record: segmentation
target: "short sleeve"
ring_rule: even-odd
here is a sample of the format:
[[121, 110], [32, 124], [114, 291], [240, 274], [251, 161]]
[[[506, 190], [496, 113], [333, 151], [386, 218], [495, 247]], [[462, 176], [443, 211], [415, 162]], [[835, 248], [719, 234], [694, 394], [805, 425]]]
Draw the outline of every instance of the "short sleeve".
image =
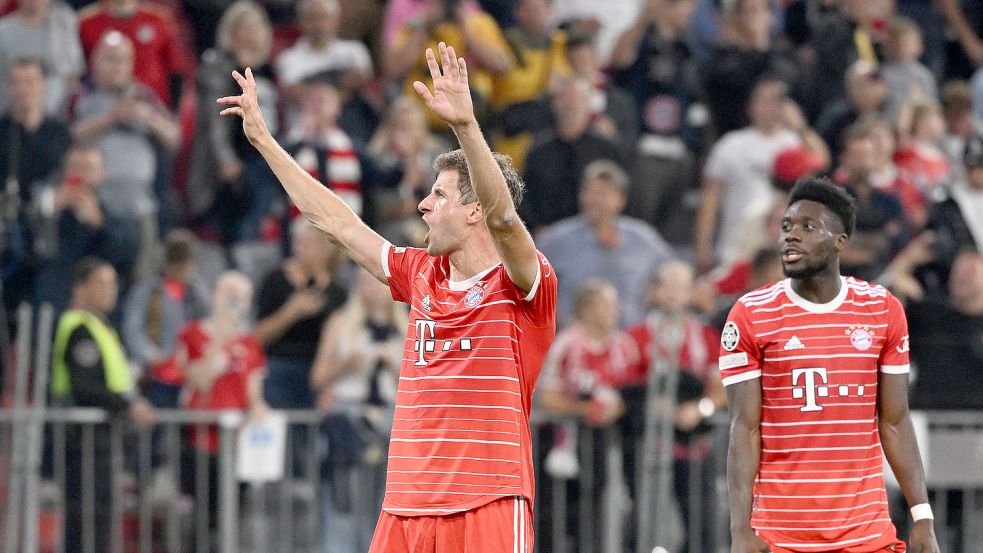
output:
[[726, 386], [761, 377], [761, 355], [755, 340], [747, 315], [746, 306], [739, 300], [731, 310], [721, 333], [720, 344], [720, 351], [718, 363], [721, 374], [722, 384]]
[[537, 251], [537, 257], [539, 262], [537, 276], [530, 290], [521, 299], [525, 307], [523, 311], [532, 325], [539, 327], [555, 324], [557, 296], [557, 278], [552, 266], [543, 253]]
[[381, 262], [393, 299], [405, 303], [411, 303], [412, 297], [412, 280], [419, 272], [420, 265], [430, 256], [424, 249], [394, 246], [390, 243], [386, 242], [383, 246], [381, 253]]
[[880, 354], [879, 365], [881, 373], [896, 374], [906, 374], [910, 371], [909, 348], [909, 334], [907, 320], [902, 306], [896, 297], [888, 295], [888, 323], [885, 342]]
[[727, 176], [729, 162], [728, 164], [726, 147], [728, 143], [724, 138], [711, 149], [704, 168], [704, 177], [718, 181], [724, 181]]

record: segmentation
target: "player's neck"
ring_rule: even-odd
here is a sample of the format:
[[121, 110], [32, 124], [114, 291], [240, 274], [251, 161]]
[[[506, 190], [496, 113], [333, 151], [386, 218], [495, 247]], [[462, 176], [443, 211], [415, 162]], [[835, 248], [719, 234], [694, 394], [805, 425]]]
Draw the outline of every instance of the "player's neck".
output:
[[828, 272], [801, 279], [792, 278], [790, 283], [793, 291], [805, 300], [817, 304], [823, 304], [828, 303], [834, 300], [840, 292], [840, 287], [844, 285], [838, 271], [834, 272]]
[[458, 249], [448, 254], [448, 258], [450, 266], [450, 280], [457, 282], [462, 282], [500, 263], [501, 259], [491, 242], [490, 236], [486, 239], [476, 235], [473, 239], [467, 241]]

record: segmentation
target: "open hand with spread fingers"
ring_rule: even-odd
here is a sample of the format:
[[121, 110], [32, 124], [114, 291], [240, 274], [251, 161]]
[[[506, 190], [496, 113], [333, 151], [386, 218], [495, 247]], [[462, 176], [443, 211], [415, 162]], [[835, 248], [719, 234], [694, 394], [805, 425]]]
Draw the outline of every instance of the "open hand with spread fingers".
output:
[[216, 99], [219, 104], [230, 106], [221, 111], [220, 115], [239, 115], [243, 121], [243, 129], [246, 136], [253, 145], [257, 146], [260, 140], [271, 138], [271, 136], [258, 103], [256, 81], [250, 68], [245, 68], [245, 76], [236, 71], [231, 72], [233, 77], [242, 89], [242, 94], [237, 96], [229, 96]]
[[428, 48], [426, 52], [427, 62], [433, 82], [433, 94], [423, 82], [415, 81], [413, 87], [426, 103], [430, 110], [452, 127], [468, 124], [475, 121], [473, 105], [469, 87], [467, 67], [464, 58], [458, 58], [453, 47], [440, 42], [438, 46], [441, 63], [439, 67], [433, 48]]

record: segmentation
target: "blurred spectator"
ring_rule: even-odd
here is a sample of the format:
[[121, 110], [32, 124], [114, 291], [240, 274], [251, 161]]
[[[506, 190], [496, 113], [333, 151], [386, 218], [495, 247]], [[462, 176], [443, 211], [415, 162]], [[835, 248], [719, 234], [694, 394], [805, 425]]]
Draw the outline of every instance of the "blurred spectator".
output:
[[366, 271], [360, 269], [354, 290], [345, 306], [329, 318], [322, 331], [316, 359], [311, 372], [311, 387], [318, 392], [318, 407], [331, 413], [322, 426], [327, 435], [328, 451], [324, 469], [330, 470], [330, 510], [323, 537], [333, 553], [356, 553], [358, 543], [369, 543], [373, 530], [360, 523], [352, 506], [357, 497], [379, 509], [383, 498], [385, 482], [385, 452], [390, 434], [408, 316], [405, 307], [393, 301], [389, 288]]
[[430, 131], [423, 107], [414, 99], [407, 96], [401, 96], [392, 102], [367, 147], [368, 170], [372, 173], [365, 181], [368, 187], [367, 207], [375, 211], [368, 219], [376, 230], [391, 243], [421, 245], [428, 229], [420, 217], [417, 205], [428, 193], [437, 175], [431, 163], [439, 154], [448, 150], [447, 143]]
[[685, 194], [697, 186], [696, 160], [706, 143], [709, 119], [706, 107], [698, 101], [701, 94], [696, 60], [687, 35], [697, 0], [648, 0], [634, 24], [619, 38], [611, 63], [618, 70], [614, 80], [631, 93], [637, 103], [641, 135], [637, 143], [633, 135], [627, 145], [637, 147], [628, 213], [653, 225], [672, 242], [687, 241], [692, 213], [683, 208]]
[[966, 67], [970, 68], [983, 66], [983, 22], [983, 12], [975, 0], [938, 0], [938, 6], [950, 28], [956, 32], [963, 53], [962, 59], [954, 59], [950, 56], [947, 73], [958, 78], [967, 78]]
[[897, 150], [898, 140], [894, 127], [881, 117], [870, 117], [858, 122], [857, 127], [866, 129], [865, 132], [874, 140], [875, 152], [873, 165], [874, 169], [870, 177], [871, 184], [878, 189], [896, 196], [900, 201], [908, 219], [915, 229], [921, 229], [925, 222], [928, 200], [916, 185], [913, 179], [914, 175], [901, 171], [894, 161]]
[[264, 383], [264, 397], [271, 406], [278, 409], [293, 408], [313, 408], [316, 403], [316, 396], [310, 386], [310, 371], [314, 362], [321, 329], [327, 318], [347, 300], [347, 291], [335, 282], [336, 267], [342, 260], [339, 252], [332, 246], [324, 235], [302, 218], [297, 218], [292, 228], [292, 256], [265, 278], [260, 287], [256, 299], [257, 324], [256, 335], [267, 355], [267, 373]]
[[846, 71], [846, 98], [835, 102], [822, 111], [816, 123], [816, 128], [833, 152], [843, 152], [843, 133], [850, 125], [867, 116], [881, 116], [885, 114], [885, 103], [888, 91], [881, 72], [873, 65], [865, 61], [857, 61]]
[[186, 60], [188, 55], [178, 40], [173, 14], [167, 6], [142, 0], [101, 0], [79, 12], [79, 33], [86, 56], [90, 63], [105, 35], [111, 31], [118, 31], [128, 38], [135, 55], [141, 62], [133, 68], [135, 80], [149, 87], [164, 105], [173, 108], [177, 106], [183, 81], [190, 76], [191, 70]]
[[35, 300], [38, 304], [49, 302], [59, 311], [67, 307], [71, 288], [69, 280], [73, 266], [86, 256], [99, 256], [109, 261], [116, 271], [130, 272], [136, 259], [139, 243], [133, 226], [113, 215], [106, 207], [101, 191], [105, 183], [106, 168], [102, 152], [95, 147], [82, 144], [73, 146], [67, 154], [63, 178], [38, 190], [30, 209], [31, 221], [35, 238], [34, 251], [39, 259], [39, 270], [33, 284]]
[[158, 148], [170, 152], [176, 151], [181, 141], [180, 128], [177, 121], [148, 88], [134, 80], [135, 53], [132, 42], [120, 32], [109, 32], [99, 41], [92, 54], [92, 81], [78, 92], [72, 103], [72, 130], [75, 140], [94, 143], [102, 152], [106, 167], [106, 180], [99, 189], [100, 199], [108, 214], [134, 227], [139, 238], [134, 275], [123, 274], [124, 283], [145, 278], [156, 272], [154, 264], [158, 237], [157, 213], [160, 202], [154, 190], [159, 164]]
[[223, 13], [235, 0], [180, 0], [181, 9], [192, 26], [192, 36], [194, 40], [194, 56], [199, 57], [207, 50], [214, 47], [216, 32], [220, 20]]
[[[749, 260], [744, 260], [731, 266], [728, 271], [717, 274], [711, 273], [696, 283], [693, 297], [694, 307], [703, 312], [711, 328], [722, 330], [730, 310], [742, 295], [766, 285], [774, 283], [784, 278], [779, 249], [774, 245], [762, 246]], [[772, 226], [779, 229], [779, 224], [776, 220]]]
[[[337, 124], [341, 106], [339, 91], [333, 83], [321, 80], [305, 84], [299, 120], [288, 132], [284, 142], [285, 148], [310, 175], [337, 194], [359, 216], [363, 214], [362, 180], [362, 169], [351, 139]], [[269, 198], [256, 202], [258, 208], [265, 208], [269, 203]], [[274, 182], [270, 189], [270, 199], [278, 186]]]
[[644, 2], [633, 0], [610, 0], [603, 2], [592, 0], [563, 0], [555, 3], [556, 21], [571, 34], [584, 34], [596, 36], [596, 47], [602, 67], [608, 67], [618, 39], [636, 18]]
[[[510, 66], [508, 47], [501, 30], [493, 18], [482, 10], [475, 3], [464, 0], [424, 0], [427, 7], [423, 13], [410, 18], [384, 52], [382, 72], [389, 79], [405, 83], [405, 94], [420, 99], [412, 88], [412, 83], [417, 80], [426, 81], [429, 77], [429, 70], [425, 58], [419, 54], [427, 48], [432, 48], [436, 53], [439, 41], [454, 46], [458, 55], [468, 60], [468, 77], [476, 114], [481, 121], [489, 115], [492, 100], [494, 76], [506, 73]], [[434, 128], [444, 130], [446, 125], [428, 110], [428, 119]]]
[[[818, 114], [850, 95], [851, 83], [843, 78], [857, 62], [864, 62], [871, 71], [876, 70], [883, 56], [881, 50], [886, 23], [894, 13], [894, 3], [890, 0], [842, 0], [837, 11], [832, 11], [817, 19], [812, 38], [812, 46], [816, 53], [809, 86], [810, 98], [809, 103]], [[830, 141], [833, 151], [839, 151]]]
[[855, 231], [840, 255], [841, 270], [843, 274], [871, 281], [882, 273], [893, 255], [899, 251], [908, 238], [908, 227], [902, 204], [896, 195], [873, 186], [871, 181], [877, 166], [877, 144], [870, 127], [862, 122], [850, 128], [846, 134], [841, 166], [837, 173], [837, 182], [844, 184], [857, 203], [857, 218]]
[[[207, 318], [189, 323], [180, 330], [175, 358], [177, 366], [186, 379], [189, 391], [186, 408], [199, 410], [250, 410], [251, 416], [260, 417], [269, 409], [262, 397], [262, 381], [264, 365], [263, 349], [248, 329], [253, 286], [245, 275], [231, 271], [222, 274], [217, 280], [211, 302], [211, 314]], [[183, 451], [181, 461], [181, 488], [183, 493], [196, 496], [200, 478], [206, 478], [207, 497], [195, 496], [195, 520], [206, 518], [210, 535], [202, 536], [196, 533], [195, 538], [211, 544], [218, 540], [214, 533], [218, 523], [220, 479], [218, 465], [219, 436], [217, 428], [211, 427], [206, 429], [192, 428], [190, 434], [193, 449]], [[206, 475], [197, 469], [197, 451], [205, 454], [207, 465]]]
[[[618, 325], [618, 291], [612, 284], [601, 280], [589, 279], [578, 284], [573, 301], [576, 318], [572, 325], [558, 333], [545, 360], [539, 384], [541, 407], [548, 413], [565, 417], [565, 421], [554, 425], [551, 448], [542, 465], [554, 486], [542, 486], [540, 492], [549, 497], [561, 493], [553, 488], [558, 485], [567, 487], [566, 500], [570, 506], [582, 502], [591, 502], [598, 506], [602, 501], [607, 464], [604, 431], [625, 414], [624, 403], [618, 391], [639, 361], [639, 354], [634, 342]], [[593, 480], [591, 489], [582, 489], [576, 475], [580, 472], [579, 459], [590, 459]], [[576, 509], [567, 509], [567, 520], [558, 524], [565, 529], [564, 535], [581, 535], [576, 519]], [[578, 435], [584, 424], [592, 437], [579, 447]], [[593, 550], [601, 551], [601, 532], [590, 532], [594, 539]]]
[[179, 333], [188, 322], [203, 318], [207, 311], [207, 297], [204, 287], [195, 279], [197, 240], [188, 230], [176, 229], [165, 237], [163, 266], [160, 274], [135, 285], [129, 293], [123, 315], [122, 336], [132, 360], [138, 363], [148, 377], [147, 393], [149, 401], [157, 408], [177, 408], [184, 379], [183, 372], [172, 356], [178, 341]]
[[621, 321], [625, 324], [633, 324], [643, 319], [645, 286], [660, 267], [675, 255], [673, 251], [652, 227], [641, 221], [622, 215], [627, 197], [627, 174], [611, 160], [598, 160], [588, 165], [583, 174], [578, 195], [580, 214], [560, 221], [542, 231], [537, 241], [542, 252], [550, 258], [559, 279], [557, 307], [557, 319], [562, 324], [571, 322], [575, 314], [574, 301], [578, 288], [588, 279], [601, 279], [611, 283], [619, 292]]
[[[45, 114], [43, 99], [51, 81], [46, 79], [41, 61], [36, 59], [22, 59], [11, 64], [4, 76], [9, 86], [10, 103], [0, 119], [0, 174], [5, 180], [12, 178], [17, 187], [15, 191], [24, 205], [30, 201], [35, 185], [52, 177], [59, 168], [62, 160], [71, 143], [71, 134], [67, 126], [59, 119]], [[6, 187], [12, 186], [8, 180]]]
[[[26, 59], [39, 60], [47, 78], [43, 103], [45, 111], [50, 114], [61, 114], [68, 94], [77, 84], [85, 69], [84, 57], [78, 35], [78, 20], [74, 11], [59, 0], [20, 0], [17, 11], [0, 19], [0, 75], [6, 76], [18, 61]], [[0, 86], [0, 111], [5, 110], [10, 103], [11, 92], [4, 81]]]
[[982, 120], [983, 120], [983, 66], [973, 74], [971, 82], [973, 111], [976, 118]]
[[600, 134], [617, 142], [629, 153], [635, 148], [638, 135], [638, 117], [636, 103], [633, 97], [614, 82], [605, 71], [596, 47], [596, 41], [591, 34], [574, 34], [567, 39], [567, 62], [574, 77], [582, 79], [592, 84], [593, 88], [590, 98], [591, 115], [594, 129]]
[[[726, 405], [726, 396], [717, 367], [717, 351], [720, 340], [719, 332], [705, 324], [692, 311], [694, 270], [686, 262], [674, 261], [664, 265], [653, 280], [649, 293], [649, 310], [643, 322], [627, 330], [636, 343], [642, 359], [634, 383], [635, 390], [625, 392], [626, 405], [630, 413], [646, 413], [646, 398], [654, 392], [647, 389], [650, 371], [656, 370], [653, 365], [671, 354], [678, 347], [678, 359], [668, 360], [678, 372], [677, 388], [675, 392], [675, 440], [673, 448], [673, 470], [675, 495], [683, 521], [688, 526], [698, 514], [689, 512], [692, 491], [705, 497], [711, 495], [713, 466], [705, 462], [711, 446], [704, 421]], [[627, 449], [625, 462], [628, 490], [637, 488], [634, 467], [641, 466], [636, 447], [644, 436], [644, 416], [627, 417], [626, 443]], [[692, 475], [692, 461], [700, 461], [704, 474]], [[694, 489], [689, 480], [698, 475], [700, 485]], [[681, 547], [680, 551], [690, 551], [691, 547]]]
[[289, 101], [295, 104], [301, 103], [304, 96], [304, 81], [326, 71], [335, 71], [341, 74], [339, 86], [343, 98], [348, 98], [356, 94], [372, 78], [373, 68], [370, 52], [363, 43], [352, 40], [342, 40], [337, 37], [341, 15], [341, 6], [338, 0], [302, 0], [297, 7], [297, 22], [303, 34], [291, 47], [279, 54], [275, 64], [278, 76]]
[[775, 157], [772, 172], [772, 182], [774, 186], [783, 191], [790, 191], [799, 179], [806, 176], [815, 176], [828, 169], [829, 159], [815, 153], [808, 148], [800, 145], [784, 149]]
[[240, 121], [221, 117], [214, 105], [217, 98], [242, 93], [230, 75], [232, 70], [243, 72], [246, 67], [252, 68], [257, 88], [257, 97], [271, 132], [276, 133], [278, 128], [278, 93], [270, 57], [273, 30], [265, 9], [253, 0], [237, 0], [222, 15], [217, 34], [216, 47], [204, 53], [197, 77], [198, 112], [188, 189], [190, 210], [193, 217], [201, 218], [207, 215], [218, 220], [222, 237], [229, 241], [255, 240], [259, 237], [262, 219], [279, 187], [271, 170], [245, 136]]
[[885, 53], [887, 59], [881, 67], [881, 73], [888, 92], [884, 110], [890, 120], [895, 121], [904, 104], [914, 98], [931, 101], [938, 100], [938, 88], [933, 74], [919, 61], [924, 51], [924, 45], [921, 32], [917, 24], [906, 17], [898, 16], [892, 18], [888, 26]]
[[975, 134], [967, 141], [963, 161], [965, 170], [962, 177], [954, 181], [948, 190], [948, 197], [932, 206], [927, 226], [934, 234], [933, 261], [919, 270], [919, 277], [929, 290], [944, 290], [950, 280], [950, 271], [955, 259], [961, 251], [983, 251], [983, 136]]
[[600, 134], [592, 125], [590, 100], [592, 89], [590, 83], [582, 79], [575, 78], [563, 81], [554, 93], [552, 100], [552, 109], [555, 120], [553, 129], [546, 131], [538, 139], [527, 155], [523, 177], [527, 186], [525, 198], [519, 209], [527, 226], [535, 230], [577, 213], [577, 194], [573, 183], [580, 182], [585, 167], [593, 161], [600, 159], [614, 160], [623, 166], [626, 157], [614, 141]]
[[711, 149], [704, 170], [700, 202], [697, 211], [695, 233], [695, 250], [698, 271], [705, 272], [719, 263], [728, 264], [742, 255], [750, 255], [751, 251], [744, 251], [757, 226], [773, 204], [776, 192], [771, 183], [771, 176], [776, 156], [787, 148], [801, 144], [820, 157], [828, 158], [828, 151], [822, 140], [808, 127], [798, 106], [786, 96], [787, 86], [782, 81], [766, 78], [759, 82], [752, 91], [747, 109], [751, 122], [750, 126], [724, 135]]
[[311, 387], [319, 393], [318, 407], [348, 411], [355, 407], [371, 406], [381, 411], [372, 416], [372, 424], [387, 425], [392, 421], [383, 411], [395, 404], [396, 387], [403, 350], [404, 332], [408, 319], [406, 311], [398, 302], [393, 302], [387, 286], [379, 282], [368, 271], [360, 270], [355, 289], [344, 306], [332, 315], [326, 322], [320, 336], [316, 360], [311, 370]]
[[953, 264], [948, 289], [948, 295], [931, 295], [920, 301], [910, 301], [906, 306], [910, 335], [910, 344], [913, 364], [917, 370], [911, 393], [912, 409], [983, 409], [983, 396], [979, 392], [979, 369], [983, 364], [983, 257], [977, 252], [964, 252], [958, 256]]
[[972, 136], [979, 126], [981, 119], [973, 113], [973, 96], [969, 85], [964, 81], [953, 80], [943, 86], [940, 96], [943, 116], [945, 121], [946, 135], [944, 141], [944, 149], [949, 159], [954, 178], [958, 178], [961, 173], [963, 156], [967, 140]]
[[893, 161], [906, 181], [910, 181], [926, 200], [933, 198], [939, 187], [949, 181], [951, 174], [948, 156], [942, 148], [946, 130], [941, 108], [938, 104], [930, 101], [913, 103], [908, 109], [910, 116], [904, 117], [909, 120], [903, 124], [907, 126], [898, 133], [904, 137], [900, 148], [895, 152]]
[[[385, 4], [382, 26], [382, 50], [385, 51], [392, 46], [394, 41], [398, 39], [405, 26], [411, 22], [416, 22], [417, 18], [426, 18], [428, 11], [434, 6], [430, 2], [418, 0], [387, 0]], [[476, 0], [464, 0], [469, 9], [481, 9], [481, 4]]]
[[794, 92], [800, 76], [793, 52], [774, 40], [770, 32], [775, 18], [768, 0], [735, 0], [723, 5], [724, 27], [719, 42], [713, 48], [702, 70], [707, 102], [717, 134], [721, 136], [728, 132], [754, 124], [749, 121], [750, 115], [745, 109], [750, 101], [757, 82], [766, 78], [783, 82]]
[[[96, 258], [87, 257], [79, 261], [71, 270], [72, 308], [60, 315], [54, 340], [52, 362], [51, 393], [55, 404], [65, 407], [94, 407], [107, 410], [110, 422], [121, 422], [129, 418], [143, 425], [152, 424], [155, 414], [150, 404], [136, 395], [126, 356], [115, 330], [108, 323], [109, 314], [115, 309], [118, 293], [116, 274], [111, 265]], [[84, 451], [80, 425], [67, 426], [65, 465], [65, 520], [64, 551], [71, 553], [80, 553], [85, 550], [83, 536], [84, 504], [89, 502], [93, 522], [92, 542], [96, 551], [109, 551], [113, 509], [112, 472], [109, 425], [101, 424], [93, 428], [93, 450]], [[87, 465], [92, 472], [91, 481], [79, 476]], [[83, 481], [92, 488], [86, 489]]]
[[542, 118], [534, 116], [537, 111], [546, 111], [540, 100], [559, 76], [569, 74], [567, 59], [567, 34], [552, 27], [552, 8], [550, 0], [518, 0], [514, 12], [518, 25], [506, 30], [505, 36], [509, 49], [510, 62], [508, 71], [494, 78], [493, 107], [503, 133], [495, 139], [495, 151], [511, 156], [516, 169], [521, 171], [524, 165], [525, 156], [531, 144], [534, 132], [542, 128]]
[[37, 267], [37, 247], [27, 215], [27, 207], [38, 194], [42, 184], [53, 179], [71, 142], [71, 135], [67, 126], [61, 121], [44, 114], [43, 98], [47, 83], [39, 60], [19, 60], [11, 65], [2, 78], [9, 81], [10, 105], [0, 118], [0, 176], [4, 183], [0, 195], [4, 204], [0, 214], [5, 227], [0, 238], [0, 251], [6, 249], [10, 258], [4, 260], [3, 274], [4, 299], [11, 308], [21, 301], [30, 300], [33, 287], [32, 276]]

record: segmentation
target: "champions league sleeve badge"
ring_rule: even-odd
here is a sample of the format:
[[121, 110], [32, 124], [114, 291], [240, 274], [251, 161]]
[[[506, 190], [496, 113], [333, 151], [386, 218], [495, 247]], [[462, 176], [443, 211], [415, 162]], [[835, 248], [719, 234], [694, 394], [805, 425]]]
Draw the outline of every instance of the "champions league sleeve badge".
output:
[[737, 325], [732, 321], [727, 322], [722, 331], [721, 338], [721, 345], [725, 351], [733, 351], [736, 349], [740, 339], [739, 331]]

